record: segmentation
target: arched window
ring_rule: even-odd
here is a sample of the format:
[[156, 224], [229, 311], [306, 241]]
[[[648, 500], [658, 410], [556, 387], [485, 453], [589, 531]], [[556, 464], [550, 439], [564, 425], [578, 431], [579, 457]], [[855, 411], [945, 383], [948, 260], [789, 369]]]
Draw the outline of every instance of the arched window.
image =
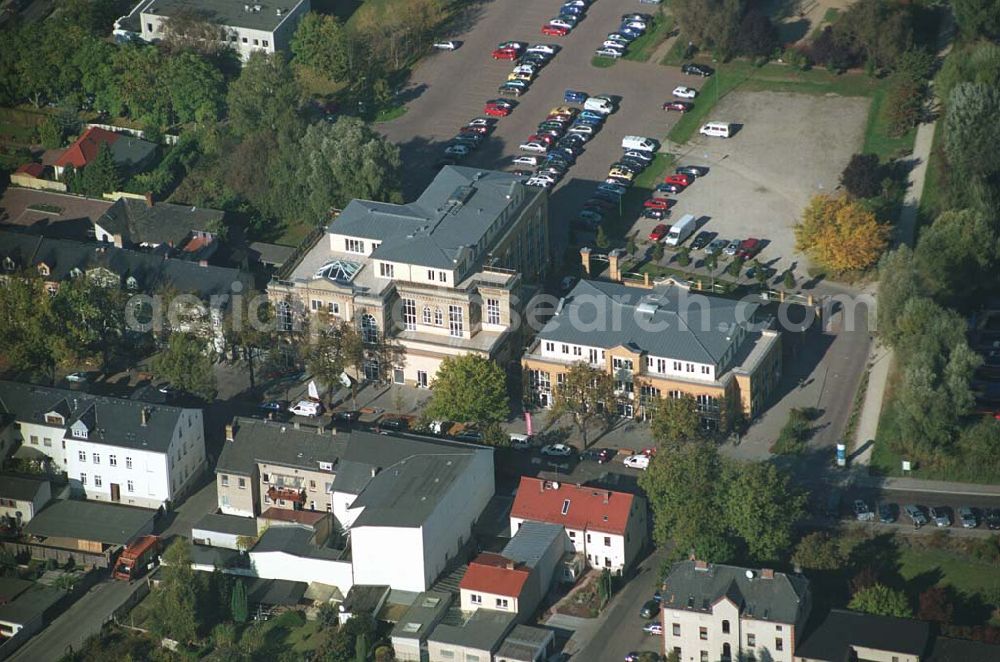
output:
[[432, 325], [432, 312], [429, 306], [424, 306], [422, 310], [422, 320], [423, 324], [428, 325]]
[[732, 659], [731, 645], [728, 642], [723, 644], [722, 657], [723, 662], [730, 662]]
[[440, 308], [436, 308], [434, 312], [434, 324], [437, 326], [443, 326], [443, 313]]
[[378, 333], [379, 333], [377, 321], [371, 314], [365, 313], [361, 319], [361, 330], [363, 343], [376, 343], [378, 340]]

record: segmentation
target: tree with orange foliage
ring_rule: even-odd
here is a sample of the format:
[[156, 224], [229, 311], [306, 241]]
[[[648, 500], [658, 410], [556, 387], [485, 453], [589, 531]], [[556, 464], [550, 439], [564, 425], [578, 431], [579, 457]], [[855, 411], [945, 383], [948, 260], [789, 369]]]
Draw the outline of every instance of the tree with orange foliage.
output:
[[817, 195], [810, 202], [803, 213], [802, 220], [795, 226], [796, 248], [804, 252], [819, 265], [836, 273], [866, 270], [873, 266], [888, 246], [890, 227], [878, 222], [875, 216], [862, 205], [843, 196], [836, 197]]

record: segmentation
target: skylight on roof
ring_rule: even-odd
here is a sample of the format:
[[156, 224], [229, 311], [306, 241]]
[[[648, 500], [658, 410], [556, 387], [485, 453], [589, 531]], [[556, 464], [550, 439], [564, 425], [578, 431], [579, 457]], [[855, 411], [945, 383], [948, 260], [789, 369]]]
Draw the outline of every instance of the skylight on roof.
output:
[[420, 623], [408, 622], [403, 625], [402, 631], [406, 633], [414, 633], [418, 632], [420, 628]]
[[565, 499], [563, 503], [561, 511], [562, 515], [566, 515], [568, 512], [570, 505], [571, 501], [569, 499]]
[[315, 278], [324, 278], [335, 281], [351, 281], [362, 266], [358, 263], [346, 260], [335, 260], [323, 265], [315, 274]]
[[422, 601], [422, 606], [426, 608], [432, 608], [437, 606], [440, 601], [440, 598], [434, 597], [427, 597]]

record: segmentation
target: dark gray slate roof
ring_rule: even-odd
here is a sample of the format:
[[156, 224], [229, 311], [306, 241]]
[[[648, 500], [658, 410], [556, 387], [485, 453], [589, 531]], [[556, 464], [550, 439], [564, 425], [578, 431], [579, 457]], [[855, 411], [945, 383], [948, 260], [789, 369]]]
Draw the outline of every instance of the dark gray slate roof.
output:
[[505, 639], [496, 653], [496, 657], [502, 657], [525, 662], [534, 662], [538, 657], [538, 653], [546, 647], [554, 638], [554, 632], [546, 629], [524, 625], [517, 625]]
[[508, 173], [455, 166], [444, 167], [415, 202], [404, 205], [358, 200], [352, 200], [328, 228], [331, 233], [369, 239], [382, 242], [373, 254], [373, 258], [447, 269], [455, 268], [467, 249], [481, 243], [496, 220], [507, 210], [511, 210], [500, 225], [517, 216], [515, 212], [546, 192], [538, 188], [524, 186], [518, 178]]
[[525, 564], [532, 569], [556, 539], [563, 538], [568, 542], [568, 538], [563, 526], [544, 522], [524, 521], [500, 554], [505, 558]]
[[851, 646], [858, 646], [896, 653], [923, 656], [928, 647], [930, 632], [929, 624], [919, 620], [867, 614], [838, 609], [833, 609], [801, 639], [796, 650], [796, 656], [839, 662], [850, 659]]
[[55, 605], [67, 592], [63, 590], [39, 585], [18, 596], [13, 602], [0, 606], [0, 621], [10, 622], [22, 625], [29, 623]]
[[157, 144], [126, 134], [121, 134], [110, 146], [111, 155], [115, 163], [126, 169], [143, 164], [153, 157], [158, 148]]
[[[142, 11], [170, 17], [180, 11], [194, 9], [200, 12], [207, 21], [220, 25], [266, 31], [274, 31], [302, 0], [288, 0], [280, 2], [261, 0], [249, 3], [251, 7], [260, 5], [261, 11], [244, 11], [245, 0], [154, 0]], [[283, 10], [281, 16], [276, 13], [276, 9]]]
[[251, 554], [274, 552], [282, 552], [297, 556], [327, 560], [339, 560], [344, 556], [343, 551], [313, 544], [315, 532], [312, 528], [301, 525], [281, 525], [269, 527], [261, 536], [258, 542], [251, 550]]
[[227, 548], [210, 546], [199, 544], [191, 544], [191, 554], [192, 562], [198, 565], [224, 568], [236, 566], [240, 565], [247, 558], [240, 551]]
[[[88, 428], [87, 442], [165, 453], [182, 414], [188, 410], [177, 407], [158, 405], [105, 396], [96, 396], [84, 392], [38, 386], [16, 382], [0, 381], [0, 410], [15, 415], [19, 421], [43, 423], [46, 412], [57, 411], [67, 419], [64, 428], [68, 428], [81, 419]], [[142, 425], [141, 411], [145, 408], [147, 412], [146, 426]]]
[[48, 481], [44, 479], [32, 477], [9, 474], [0, 474], [0, 497], [25, 501], [33, 501], [40, 490]]
[[935, 640], [931, 648], [929, 655], [925, 658], [927, 662], [995, 662], [1000, 659], [1000, 646], [981, 642], [943, 637], [938, 636]]
[[720, 365], [725, 352], [735, 341], [733, 330], [753, 319], [757, 304], [691, 292], [676, 286], [661, 286], [648, 290], [611, 282], [581, 280], [564, 299], [558, 313], [549, 321], [537, 336], [543, 340], [593, 346], [607, 349], [622, 346], [654, 356], [716, 365]]
[[107, 243], [87, 242], [30, 235], [16, 232], [0, 231], [0, 261], [9, 255], [18, 269], [33, 268], [44, 262], [51, 270], [48, 280], [61, 281], [70, 278], [75, 268], [85, 273], [93, 269], [105, 269], [118, 277], [122, 285], [129, 284], [129, 278], [134, 278], [136, 291], [151, 293], [168, 287], [180, 293], [191, 293], [203, 299], [215, 294], [231, 294], [233, 282], [240, 282], [244, 292], [249, 291], [253, 283], [252, 276], [238, 269], [210, 265], [202, 266], [192, 261], [168, 258], [158, 254], [116, 247]]
[[293, 606], [299, 603], [308, 587], [308, 583], [287, 580], [254, 578], [250, 581], [246, 588], [248, 604], [253, 605], [257, 604]]
[[6, 603], [11, 601], [19, 595], [32, 587], [34, 582], [13, 577], [0, 577], [0, 604]]
[[352, 614], [363, 613], [368, 613], [374, 616], [376, 611], [386, 598], [391, 588], [386, 585], [353, 585], [339, 608], [343, 612]]
[[273, 266], [277, 268], [281, 267], [295, 251], [294, 247], [262, 242], [253, 242], [249, 246], [250, 255], [262, 264]]
[[251, 475], [257, 462], [314, 470], [318, 469], [318, 462], [336, 463], [345, 451], [348, 435], [331, 435], [330, 430], [318, 435], [316, 428], [295, 429], [292, 424], [265, 421], [239, 417], [235, 422], [234, 442], [225, 442], [216, 467], [216, 472]]
[[239, 536], [256, 536], [258, 532], [255, 518], [213, 513], [205, 516], [198, 521], [192, 528], [198, 530], [221, 533]]
[[698, 569], [694, 561], [683, 561], [673, 565], [664, 583], [662, 603], [664, 608], [704, 612], [710, 611], [713, 604], [724, 596], [735, 603], [744, 617], [794, 625], [799, 609], [808, 591], [808, 582], [804, 577], [775, 572], [773, 579], [763, 579], [760, 571], [755, 570], [753, 579], [747, 578], [747, 568], [710, 563], [707, 570]]
[[448, 610], [454, 598], [454, 594], [440, 591], [426, 591], [418, 595], [413, 603], [404, 613], [392, 631], [392, 637], [415, 639], [422, 641], [426, 639], [431, 629], [438, 623]]
[[139, 535], [151, 531], [151, 523], [157, 511], [91, 501], [67, 500], [56, 500], [40, 511], [24, 527], [25, 532], [31, 535], [43, 537], [59, 537], [99, 542], [109, 545], [127, 545]]
[[208, 231], [224, 219], [224, 211], [193, 206], [159, 202], [150, 207], [144, 199], [120, 198], [98, 219], [97, 224], [112, 234], [119, 234], [128, 242], [139, 244], [166, 244], [177, 246], [193, 231]]
[[477, 609], [462, 625], [452, 625], [443, 623], [436, 626], [427, 640], [441, 643], [481, 650], [496, 651], [503, 639], [513, 627], [517, 618], [516, 614], [502, 612], [485, 609]]

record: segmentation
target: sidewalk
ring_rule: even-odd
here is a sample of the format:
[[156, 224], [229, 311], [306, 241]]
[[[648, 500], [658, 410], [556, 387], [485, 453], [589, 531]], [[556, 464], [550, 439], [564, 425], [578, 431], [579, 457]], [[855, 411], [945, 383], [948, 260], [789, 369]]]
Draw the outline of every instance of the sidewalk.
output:
[[858, 486], [882, 489], [888, 491], [896, 491], [936, 493], [955, 495], [1000, 497], [1000, 485], [967, 483], [947, 481], [941, 481], [899, 477], [886, 477], [859, 475], [854, 478], [854, 484]]

